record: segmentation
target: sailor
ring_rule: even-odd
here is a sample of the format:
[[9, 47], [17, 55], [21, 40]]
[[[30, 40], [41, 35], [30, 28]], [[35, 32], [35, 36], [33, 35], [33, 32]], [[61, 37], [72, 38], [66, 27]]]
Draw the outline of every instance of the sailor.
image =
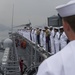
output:
[[24, 35], [23, 34], [22, 28], [19, 33], [20, 35]]
[[36, 29], [34, 29], [34, 43], [36, 43]]
[[56, 7], [56, 8], [59, 13], [59, 14], [62, 18], [62, 19], [64, 30], [70, 41], [63, 49], [54, 55], [50, 57], [44, 61], [43, 62], [39, 67], [39, 69], [37, 75], [75, 75], [75, 0], [70, 1], [69, 3]]
[[32, 31], [32, 28], [30, 28], [30, 39], [32, 42], [32, 33], [31, 35]]
[[31, 33], [32, 41], [33, 43], [34, 41], [34, 30], [33, 28]]
[[43, 36], [44, 34], [42, 29], [40, 29], [40, 46], [43, 47]]
[[45, 28], [43, 31], [43, 49], [46, 50], [46, 37]]
[[54, 48], [55, 52], [55, 53], [59, 52], [59, 36], [58, 27], [55, 27], [54, 30], [54, 46], [55, 50]]
[[51, 47], [50, 45], [51, 49], [51, 53], [55, 54], [53, 53], [55, 53], [54, 42], [54, 37], [53, 39], [54, 34], [54, 30], [52, 26], [50, 28], [50, 43]]
[[50, 43], [49, 45], [50, 37], [50, 32], [48, 28], [49, 27], [45, 27], [46, 32], [45, 30], [46, 34], [46, 49], [49, 53], [50, 51]]
[[37, 28], [36, 33], [37, 40], [37, 44], [41, 45], [40, 44], [40, 32], [39, 28]]
[[60, 50], [66, 46], [67, 45], [67, 41], [68, 39], [64, 31], [63, 26], [61, 26], [60, 29], [60, 33], [59, 37], [60, 43]]
[[27, 30], [23, 29], [23, 33], [22, 31], [24, 37], [28, 39], [29, 41], [30, 39], [30, 30], [26, 29]]

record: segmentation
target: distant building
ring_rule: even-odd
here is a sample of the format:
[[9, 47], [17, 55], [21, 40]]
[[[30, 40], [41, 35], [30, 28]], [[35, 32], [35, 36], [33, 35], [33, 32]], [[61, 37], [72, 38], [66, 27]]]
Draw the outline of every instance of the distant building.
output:
[[48, 26], [50, 26], [57, 27], [62, 26], [62, 19], [58, 16], [55, 15], [47, 18], [48, 22]]

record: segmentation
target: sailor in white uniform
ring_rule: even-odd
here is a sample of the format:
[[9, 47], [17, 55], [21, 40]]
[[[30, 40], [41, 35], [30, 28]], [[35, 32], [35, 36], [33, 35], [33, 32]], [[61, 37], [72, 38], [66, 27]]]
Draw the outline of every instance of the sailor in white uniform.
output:
[[39, 67], [39, 69], [37, 75], [75, 75], [75, 0], [73, 0], [68, 3], [61, 6], [59, 6], [56, 8], [59, 13], [59, 14], [62, 18], [62, 19], [64, 30], [70, 41], [68, 44], [69, 45], [67, 45], [60, 51], [54, 55], [50, 57], [44, 61], [43, 62]]
[[51, 53], [53, 53], [54, 55], [55, 51], [54, 44], [54, 40], [53, 35], [54, 37], [54, 31], [53, 27], [50, 27], [50, 41]]
[[32, 41], [33, 43], [34, 41], [34, 30], [33, 28], [31, 33]]
[[43, 32], [43, 49], [46, 50], [46, 34], [44, 29]]
[[59, 52], [59, 36], [58, 27], [55, 27], [54, 30], [55, 34], [54, 35], [54, 43], [55, 53]]
[[61, 26], [60, 29], [60, 33], [59, 37], [60, 43], [60, 49], [64, 48], [67, 44], [67, 41], [68, 39], [63, 29], [63, 26]]
[[43, 37], [44, 33], [42, 29], [40, 29], [40, 46], [43, 47], [43, 42], [44, 44], [43, 40]]
[[23, 31], [21, 29], [19, 32], [20, 35], [23, 35]]
[[36, 43], [36, 29], [34, 29], [34, 43]]

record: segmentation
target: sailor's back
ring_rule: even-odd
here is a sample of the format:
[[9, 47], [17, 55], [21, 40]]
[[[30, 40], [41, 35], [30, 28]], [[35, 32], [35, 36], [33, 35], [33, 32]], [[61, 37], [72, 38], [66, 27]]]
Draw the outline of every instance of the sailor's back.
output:
[[75, 63], [74, 65], [75, 61], [74, 63], [75, 58], [74, 55], [75, 57], [75, 52], [74, 48], [75, 44], [75, 41], [73, 41], [69, 43], [66, 47], [62, 49], [63, 50], [57, 53], [53, 56], [52, 56], [47, 59], [39, 66], [39, 70], [37, 74], [38, 75], [74, 75], [75, 73], [74, 69], [75, 71]]

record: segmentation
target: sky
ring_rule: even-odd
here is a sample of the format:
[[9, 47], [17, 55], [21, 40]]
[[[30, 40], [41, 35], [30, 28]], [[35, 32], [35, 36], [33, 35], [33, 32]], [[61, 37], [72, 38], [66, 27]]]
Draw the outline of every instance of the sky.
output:
[[[29, 23], [29, 20], [32, 24], [32, 26], [38, 26], [43, 25], [41, 26], [46, 25], [47, 25], [47, 17], [54, 16], [52, 15], [57, 15], [57, 11], [55, 9], [56, 6], [63, 4], [71, 0], [0, 0], [0, 36], [2, 36], [4, 32], [4, 36], [7, 31], [8, 31], [12, 24], [12, 10], [14, 13], [13, 18], [13, 25], [15, 26], [23, 24]], [[14, 12], [13, 10], [13, 4], [14, 6]]]

